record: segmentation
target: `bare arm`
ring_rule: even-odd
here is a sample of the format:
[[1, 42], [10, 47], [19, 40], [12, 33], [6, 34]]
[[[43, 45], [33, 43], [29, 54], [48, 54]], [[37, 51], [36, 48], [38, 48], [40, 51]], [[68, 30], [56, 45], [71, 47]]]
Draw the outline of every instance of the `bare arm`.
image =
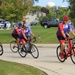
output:
[[74, 37], [75, 35], [75, 34], [73, 30], [70, 30], [70, 32]]
[[34, 38], [34, 35], [32, 31], [30, 31], [30, 33]]
[[61, 31], [63, 37], [66, 38], [66, 34], [65, 36], [64, 31]]

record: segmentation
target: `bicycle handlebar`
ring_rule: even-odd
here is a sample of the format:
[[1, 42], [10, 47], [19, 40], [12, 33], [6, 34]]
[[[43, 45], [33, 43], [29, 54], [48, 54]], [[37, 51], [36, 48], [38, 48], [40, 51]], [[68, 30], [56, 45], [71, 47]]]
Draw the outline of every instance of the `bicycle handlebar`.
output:
[[36, 37], [32, 37], [34, 38], [30, 38], [29, 40], [26, 41], [29, 42], [35, 42], [36, 41]]
[[34, 37], [32, 39], [34, 43], [36, 41], [36, 37]]

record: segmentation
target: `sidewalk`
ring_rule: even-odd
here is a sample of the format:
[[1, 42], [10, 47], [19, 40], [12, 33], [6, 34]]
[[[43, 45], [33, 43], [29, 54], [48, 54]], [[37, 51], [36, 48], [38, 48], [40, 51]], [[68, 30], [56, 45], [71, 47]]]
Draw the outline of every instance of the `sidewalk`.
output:
[[[55, 48], [60, 44], [35, 44], [37, 47], [42, 48]], [[3, 47], [10, 47], [10, 44], [3, 44]]]

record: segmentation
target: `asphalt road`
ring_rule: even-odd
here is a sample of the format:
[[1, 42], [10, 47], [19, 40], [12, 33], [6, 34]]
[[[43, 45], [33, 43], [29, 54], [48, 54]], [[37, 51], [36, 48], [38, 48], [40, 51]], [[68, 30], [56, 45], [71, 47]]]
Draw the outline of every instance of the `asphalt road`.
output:
[[40, 56], [39, 54], [39, 58], [35, 59], [29, 54], [24, 58], [20, 57], [21, 56], [17, 53], [13, 53], [10, 49], [9, 46], [5, 46], [4, 49], [4, 53], [1, 57], [0, 55], [0, 59], [8, 61], [16, 62], [24, 64], [27, 64], [33, 66], [42, 70], [48, 74], [49, 75], [75, 75], [75, 64], [73, 64], [70, 58], [70, 57], [63, 63], [59, 62], [58, 58], [57, 60], [56, 51], [56, 47], [53, 48], [52, 46], [50, 47], [40, 47], [38, 46]]

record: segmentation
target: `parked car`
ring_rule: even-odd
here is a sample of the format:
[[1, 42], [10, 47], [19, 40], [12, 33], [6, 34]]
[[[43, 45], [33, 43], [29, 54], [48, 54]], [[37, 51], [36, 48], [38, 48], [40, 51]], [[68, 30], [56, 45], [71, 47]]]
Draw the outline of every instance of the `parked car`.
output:
[[54, 18], [43, 18], [41, 22], [40, 21], [41, 26], [45, 27], [44, 28], [57, 27], [58, 27], [59, 23], [63, 22], [58, 20], [60, 19]]
[[10, 28], [11, 27], [11, 23], [8, 21], [3, 21], [1, 22], [0, 23], [0, 28], [4, 28], [6, 22], [6, 28]]
[[6, 25], [6, 28], [10, 28], [11, 27], [11, 23], [9, 21], [5, 21]]
[[0, 29], [3, 28], [4, 28], [4, 24], [0, 23]]

